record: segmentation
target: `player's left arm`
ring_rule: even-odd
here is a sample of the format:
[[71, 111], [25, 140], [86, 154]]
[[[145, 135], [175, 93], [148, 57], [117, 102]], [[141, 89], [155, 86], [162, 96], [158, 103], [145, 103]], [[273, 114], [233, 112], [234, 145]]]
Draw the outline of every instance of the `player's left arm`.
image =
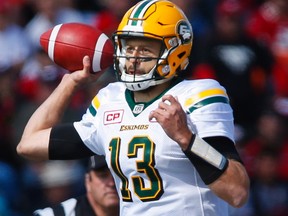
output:
[[218, 196], [227, 202], [234, 207], [240, 207], [244, 205], [247, 201], [249, 196], [249, 192], [250, 182], [248, 175], [245, 168], [241, 162], [231, 159], [227, 159], [229, 160], [229, 164], [227, 168], [223, 174], [216, 180], [207, 186]]
[[201, 138], [196, 135], [192, 135], [192, 139], [187, 148], [182, 150], [193, 164], [197, 170], [204, 183], [208, 185], [211, 190], [218, 196], [229, 203], [231, 205], [235, 207], [240, 207], [244, 205], [248, 199], [250, 182], [248, 175], [235, 146], [233, 141], [226, 137], [221, 136], [217, 137]]
[[[234, 144], [233, 141], [226, 137], [215, 137], [203, 139], [197, 135], [192, 133], [187, 124], [187, 118], [185, 113], [177, 99], [171, 95], [164, 95], [157, 109], [152, 112], [149, 117], [150, 119], [155, 118], [169, 137], [179, 144], [183, 151], [194, 165], [199, 174], [202, 179], [217, 196], [228, 202], [231, 206], [238, 207], [244, 205], [248, 198], [250, 181], [245, 168], [242, 163]], [[171, 124], [171, 119], [173, 119], [173, 124]]]

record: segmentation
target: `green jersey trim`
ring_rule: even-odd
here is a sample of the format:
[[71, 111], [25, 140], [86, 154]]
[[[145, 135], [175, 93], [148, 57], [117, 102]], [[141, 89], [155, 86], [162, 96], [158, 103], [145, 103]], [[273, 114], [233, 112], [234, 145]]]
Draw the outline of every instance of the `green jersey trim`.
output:
[[198, 109], [207, 105], [209, 105], [215, 103], [224, 103], [229, 104], [229, 99], [227, 97], [219, 96], [215, 96], [213, 97], [207, 98], [203, 100], [198, 102], [192, 106], [188, 108], [188, 114], [190, 114], [197, 109]]
[[[168, 91], [180, 82], [183, 80], [179, 78], [174, 78], [176, 79], [173, 79], [171, 84], [170, 87], [165, 90], [160, 94], [156, 97], [150, 101], [146, 102], [135, 102], [134, 99], [134, 92], [127, 89], [126, 89], [125, 93], [125, 97], [128, 104], [132, 112], [135, 117], [137, 116], [146, 108], [151, 104], [160, 98]], [[142, 106], [142, 108], [141, 112], [135, 112], [134, 109], [137, 106]]]

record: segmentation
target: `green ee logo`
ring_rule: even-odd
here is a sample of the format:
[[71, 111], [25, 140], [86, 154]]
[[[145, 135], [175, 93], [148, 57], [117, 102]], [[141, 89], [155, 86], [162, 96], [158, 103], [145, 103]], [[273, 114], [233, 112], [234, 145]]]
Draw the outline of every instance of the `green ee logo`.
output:
[[180, 21], [177, 26], [177, 32], [179, 35], [181, 39], [183, 44], [186, 43], [190, 43], [192, 39], [193, 34], [191, 25], [186, 21]]

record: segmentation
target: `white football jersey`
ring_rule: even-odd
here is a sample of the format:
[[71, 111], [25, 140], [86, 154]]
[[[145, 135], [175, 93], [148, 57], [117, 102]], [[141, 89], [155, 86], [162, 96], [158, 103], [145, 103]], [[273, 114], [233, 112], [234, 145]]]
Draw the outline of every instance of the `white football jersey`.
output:
[[[121, 202], [121, 215], [125, 216], [146, 215], [152, 216], [156, 215], [199, 216], [224, 216], [228, 215], [228, 204], [216, 196], [203, 182], [191, 162], [182, 151], [178, 144], [168, 137], [160, 125], [155, 120], [149, 121], [148, 117], [150, 112], [158, 107], [159, 102], [164, 94], [170, 94], [177, 97], [187, 115], [187, 121], [193, 133], [197, 133], [200, 137], [225, 136], [233, 140], [234, 127], [233, 122], [233, 115], [225, 89], [214, 80], [206, 79], [204, 80], [185, 80], [178, 83], [153, 100], [147, 103], [136, 103], [133, 99], [132, 93], [126, 89], [124, 84], [119, 82], [113, 83], [102, 89], [93, 100], [80, 122], [75, 122], [74, 125], [81, 138], [88, 148], [97, 154], [106, 155], [106, 159], [114, 177]], [[175, 123], [171, 118], [171, 124]]]

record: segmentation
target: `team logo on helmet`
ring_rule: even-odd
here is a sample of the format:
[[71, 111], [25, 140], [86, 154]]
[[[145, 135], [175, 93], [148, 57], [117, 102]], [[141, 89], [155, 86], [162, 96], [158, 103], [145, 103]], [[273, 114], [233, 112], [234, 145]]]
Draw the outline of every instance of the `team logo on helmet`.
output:
[[181, 20], [177, 25], [177, 32], [179, 35], [182, 41], [182, 44], [189, 43], [191, 42], [193, 34], [191, 26], [187, 21], [183, 20]]

